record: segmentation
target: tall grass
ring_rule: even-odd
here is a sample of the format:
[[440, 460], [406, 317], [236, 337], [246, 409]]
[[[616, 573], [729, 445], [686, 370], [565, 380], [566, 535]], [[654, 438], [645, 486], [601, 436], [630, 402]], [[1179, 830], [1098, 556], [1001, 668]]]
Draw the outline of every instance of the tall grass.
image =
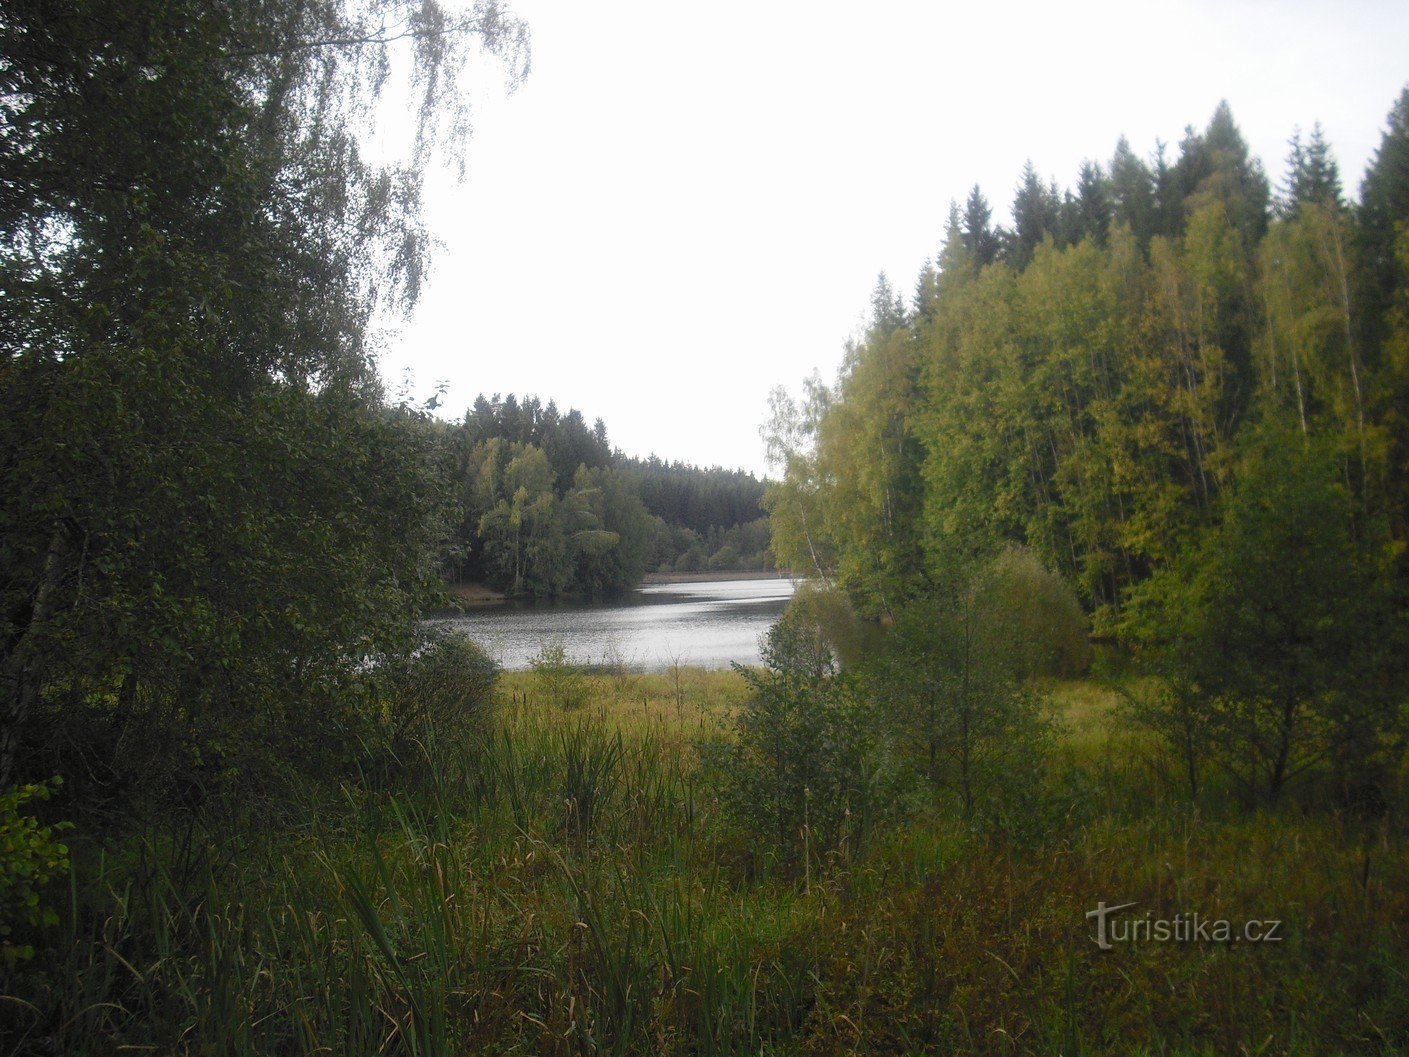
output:
[[[685, 671], [674, 679], [621, 673], [587, 677], [572, 709], [538, 696], [531, 676], [505, 677], [495, 718], [453, 745], [424, 744], [430, 777], [401, 790], [349, 789], [337, 809], [310, 797], [306, 825], [271, 832], [252, 821], [201, 830], [187, 843], [154, 831], [107, 842], [80, 832], [60, 925], [42, 935], [35, 960], [1, 970], [0, 1054], [541, 1054], [976, 1053], [1404, 1053], [1409, 1046], [1409, 852], [1397, 823], [1357, 824], [1326, 815], [1191, 812], [1168, 795], [1111, 719], [1115, 698], [1086, 684], [1057, 686], [1062, 734], [1049, 778], [1034, 777], [1029, 832], [977, 825], [937, 802], [877, 831], [863, 847], [826, 857], [804, 878], [726, 823], [695, 746], [722, 733], [745, 691], [736, 675]], [[1138, 903], [1139, 912], [1283, 919], [1286, 939], [1277, 944], [1148, 943], [1098, 951], [1084, 913], [1098, 901]]]

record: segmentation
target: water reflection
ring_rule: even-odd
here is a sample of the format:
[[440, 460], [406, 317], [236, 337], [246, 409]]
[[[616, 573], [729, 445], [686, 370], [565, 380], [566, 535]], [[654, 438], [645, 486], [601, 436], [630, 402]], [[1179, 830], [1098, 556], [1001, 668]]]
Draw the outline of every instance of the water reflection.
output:
[[674, 662], [707, 668], [726, 668], [732, 663], [759, 664], [759, 639], [785, 607], [794, 590], [789, 579], [771, 578], [649, 585], [636, 590], [627, 599], [606, 606], [559, 603], [506, 604], [436, 621], [464, 632], [490, 652], [507, 669], [524, 669], [545, 644], [559, 642], [578, 664], [624, 663], [637, 670], [662, 671]]

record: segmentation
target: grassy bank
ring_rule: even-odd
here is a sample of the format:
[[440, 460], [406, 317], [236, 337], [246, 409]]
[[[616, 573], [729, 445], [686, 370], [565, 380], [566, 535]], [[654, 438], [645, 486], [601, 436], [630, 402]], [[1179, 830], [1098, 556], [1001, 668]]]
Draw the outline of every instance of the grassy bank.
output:
[[[700, 755], [748, 698], [738, 674], [689, 670], [657, 675], [602, 673], [582, 677], [566, 710], [531, 672], [504, 675], [493, 715], [462, 744], [422, 744], [433, 777], [397, 788], [348, 790], [336, 805], [312, 798], [295, 824], [272, 827], [258, 818], [226, 819], [220, 827], [155, 829], [105, 845], [96, 833], [76, 834], [72, 882], [36, 959], [5, 969], [0, 1053], [47, 1053], [455, 1053], [1403, 1053], [1409, 1044], [1409, 849], [1399, 829], [1329, 816], [1188, 809], [1145, 764], [1141, 744], [1115, 720], [1120, 695], [1085, 682], [1050, 686], [1059, 724], [1052, 765], [1009, 816], [979, 825], [931, 802], [824, 855], [790, 863], [729, 825]], [[1098, 903], [1136, 903], [1129, 917], [1280, 920], [1276, 943], [1133, 941], [1098, 950], [1086, 913]]]
[[[641, 585], [710, 582], [726, 580], [786, 579], [790, 574], [776, 570], [746, 569], [691, 572], [648, 572], [642, 577]], [[484, 583], [449, 583], [446, 589], [452, 600], [458, 605], [471, 607], [496, 605], [511, 600], [509, 595]]]
[[690, 583], [734, 580], [787, 579], [792, 575], [786, 571], [753, 568], [733, 570], [728, 569], [690, 572], [677, 571], [671, 572], [648, 572], [643, 576], [642, 583], [646, 585], [654, 584]]
[[502, 591], [481, 583], [454, 583], [446, 585], [446, 590], [452, 600], [460, 606], [492, 606], [508, 601], [509, 596]]

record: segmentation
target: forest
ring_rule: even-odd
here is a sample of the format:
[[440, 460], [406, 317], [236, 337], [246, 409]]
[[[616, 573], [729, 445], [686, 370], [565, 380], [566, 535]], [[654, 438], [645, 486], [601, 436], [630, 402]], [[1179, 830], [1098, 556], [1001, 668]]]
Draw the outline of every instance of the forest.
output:
[[605, 424], [599, 417], [590, 429], [576, 408], [561, 415], [554, 402], [496, 396], [491, 400], [479, 396], [459, 427], [443, 430], [455, 464], [445, 488], [456, 495], [459, 520], [447, 557], [446, 576], [454, 582], [483, 582], [513, 595], [537, 597], [582, 596], [598, 598], [635, 588], [645, 572], [754, 570], [772, 567], [767, 522], [760, 506], [764, 484], [746, 472], [630, 458], [609, 445]]
[[[769, 481], [614, 451], [604, 425], [531, 396], [480, 397], [458, 422], [389, 394], [376, 368], [380, 321], [418, 303], [435, 243], [424, 206], [430, 173], [463, 171], [475, 70], [517, 85], [530, 74], [529, 27], [493, 0], [451, 9], [433, 1], [9, 0], [0, 15], [0, 1053], [23, 1057], [120, 1053], [444, 1057], [456, 1054], [1409, 1054], [1409, 842], [1405, 834], [1409, 494], [1409, 88], [1392, 102], [1381, 144], [1354, 196], [1318, 128], [1294, 136], [1282, 175], [1269, 179], [1225, 105], [1176, 147], [1140, 155], [1123, 139], [1068, 192], [1026, 168], [1005, 228], [975, 187], [908, 294], [882, 277], [835, 382], [775, 391], [763, 432], [776, 473]], [[528, 670], [504, 672], [474, 643], [426, 618], [456, 582], [479, 578], [514, 595], [606, 595], [655, 570], [727, 569], [769, 561], [806, 578], [750, 668], [584, 669], [548, 642]], [[364, 151], [364, 136], [399, 63], [413, 89], [403, 152]], [[1192, 914], [1238, 931], [1171, 935]]]
[[1383, 143], [1352, 207], [1319, 126], [1294, 136], [1276, 189], [1249, 151], [1225, 103], [1201, 132], [1189, 127], [1172, 160], [1159, 148], [1147, 164], [1121, 138], [1108, 164], [1086, 162], [1075, 192], [1043, 183], [1030, 163], [1017, 181], [1010, 228], [998, 228], [980, 188], [951, 208], [943, 245], [907, 300], [881, 275], [866, 335], [849, 344], [835, 384], [811, 378], [798, 398], [776, 390], [768, 443], [781, 475], [765, 495], [779, 560], [839, 585], [863, 616], [904, 625], [909, 608], [954, 607], [987, 565], [1015, 547], [1071, 585], [1090, 617], [1093, 639], [1169, 682], [1146, 718], [1177, 745], [1193, 786], [1202, 762], [1216, 763], [1252, 801], [1276, 800], [1290, 781], [1320, 780], [1327, 795], [1376, 797], [1401, 756], [1404, 736], [1405, 633], [1409, 367], [1409, 92], [1393, 105]]

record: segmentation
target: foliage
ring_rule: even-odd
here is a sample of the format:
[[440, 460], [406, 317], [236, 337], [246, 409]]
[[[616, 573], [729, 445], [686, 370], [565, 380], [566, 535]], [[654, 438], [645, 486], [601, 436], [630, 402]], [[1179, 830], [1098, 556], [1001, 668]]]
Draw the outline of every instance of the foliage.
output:
[[544, 406], [537, 396], [527, 396], [520, 400], [511, 392], [502, 399], [498, 393], [488, 400], [481, 393], [467, 411], [458, 434], [466, 451], [496, 438], [512, 444], [535, 447], [543, 451], [553, 474], [553, 485], [558, 494], [566, 491], [581, 467], [604, 469], [612, 463], [612, 450], [608, 442], [605, 424], [599, 417], [589, 428], [582, 413], [574, 408], [563, 415], [552, 400]]
[[[0, 64], [5, 70], [7, 131], [0, 157], [0, 424], [0, 787], [13, 778], [63, 772], [78, 796], [191, 803], [253, 762], [313, 763], [296, 752], [311, 728], [320, 728], [332, 757], [354, 752], [360, 700], [327, 689], [348, 683], [369, 654], [407, 648], [419, 613], [438, 592], [436, 567], [447, 527], [442, 490], [444, 449], [420, 413], [386, 406], [371, 363], [371, 319], [414, 303], [427, 256], [419, 189], [434, 159], [456, 164], [468, 129], [459, 72], [479, 44], [506, 59], [513, 80], [526, 68], [525, 29], [490, 2], [453, 16], [432, 2], [203, 4], [108, 0], [75, 4], [26, 0], [0, 13]], [[393, 64], [424, 94], [410, 127], [409, 156], [371, 164], [357, 144]]]
[[0, 794], [0, 959], [7, 965], [32, 958], [36, 949], [29, 943], [15, 943], [17, 927], [21, 936], [37, 927], [58, 925], [58, 914], [44, 899], [41, 890], [51, 881], [66, 874], [70, 865], [68, 848], [54, 836], [73, 826], [68, 821], [45, 826], [35, 817], [20, 812], [28, 802], [47, 799], [62, 782], [57, 776], [49, 782], [20, 786]]
[[727, 812], [744, 830], [792, 863], [802, 859], [804, 865], [834, 849], [853, 849], [866, 839], [878, 813], [885, 809], [885, 764], [879, 753], [872, 714], [855, 681], [840, 673], [824, 631], [798, 610], [789, 610], [770, 629], [763, 645], [764, 671], [736, 668], [749, 684], [752, 695], [734, 723], [734, 738], [715, 749], [712, 763], [720, 781]]
[[[1380, 484], [1392, 465], [1392, 415], [1375, 420], [1372, 395], [1393, 386], [1376, 350], [1367, 346], [1353, 219], [1325, 188], [1334, 185], [1333, 161], [1320, 140], [1293, 163], [1303, 201], [1285, 216], [1269, 221], [1267, 183], [1223, 105], [1202, 132], [1188, 132], [1174, 165], [1146, 166], [1122, 139], [1108, 169], [1087, 165], [1072, 208], [1092, 215], [1072, 229], [1060, 218], [1065, 206], [1028, 165], [1014, 203], [1016, 231], [993, 250], [989, 207], [976, 188], [963, 212], [955, 208], [937, 266], [923, 273], [915, 316], [885, 322], [878, 313], [861, 341], [849, 346], [835, 386], [809, 380], [801, 402], [777, 395], [768, 435], [782, 473], [769, 495], [776, 547], [793, 565], [838, 580], [866, 614], [885, 615], [942, 578], [944, 565], [1019, 543], [1075, 585], [1101, 634], [1114, 631], [1126, 591], [1180, 554], [1186, 541], [1215, 519], [1220, 497], [1233, 478], [1235, 438], [1266, 404], [1299, 408], [1306, 428], [1338, 435], [1358, 496], [1376, 512], [1395, 508], [1394, 488]], [[1396, 158], [1392, 131], [1383, 154]], [[1108, 194], [1112, 221], [1102, 223]]]
[[[611, 589], [653, 564], [758, 554], [758, 481], [725, 471], [614, 468], [604, 429], [529, 401], [478, 402], [460, 430], [386, 401], [371, 369], [370, 319], [415, 300], [426, 257], [419, 191], [438, 143], [454, 163], [467, 125], [456, 80], [475, 42], [523, 70], [524, 29], [490, 2], [457, 17], [423, 0], [257, 4], [18, 0], [0, 10], [6, 125], [0, 155], [0, 927], [0, 1048], [20, 1056], [56, 1053], [893, 1052], [1382, 1052], [1408, 1039], [1409, 858], [1400, 826], [1315, 812], [1242, 814], [1198, 783], [1209, 763], [1247, 800], [1365, 805], [1403, 785], [1406, 495], [1405, 99], [1398, 102], [1356, 211], [1340, 208], [1331, 158], [1301, 155], [1281, 216], [1227, 109], [1148, 165], [1119, 145], [1108, 171], [1085, 165], [1076, 195], [1024, 175], [1018, 232], [1002, 232], [975, 186], [909, 311], [885, 278], [835, 387], [811, 380], [801, 403], [776, 393], [766, 439], [781, 476], [764, 491], [776, 556], [843, 589], [807, 592], [768, 636], [765, 671], [591, 680], [551, 645], [486, 723], [495, 670], [473, 646], [417, 631], [417, 618], [452, 560], [526, 593]], [[1143, 737], [1088, 715], [1083, 741], [1042, 727], [1030, 676], [1082, 666], [1082, 620], [1065, 585], [1153, 662], [1143, 718], [1186, 767], [1201, 813], [1171, 802], [1141, 768]], [[1285, 919], [1280, 956], [1196, 943], [1096, 953], [1080, 934], [1093, 895], [1172, 913]], [[376, 167], [356, 147], [401, 39], [421, 101], [408, 157]], [[50, 785], [9, 783], [62, 772], [101, 832], [61, 844], [36, 809]], [[903, 795], [902, 754], [958, 795], [920, 808]], [[854, 607], [894, 624], [864, 680]], [[69, 868], [68, 900], [38, 890]], [[710, 708], [730, 733], [709, 737]]]
[[830, 652], [838, 667], [846, 668], [859, 664], [874, 649], [881, 632], [879, 625], [858, 615], [848, 594], [838, 587], [811, 580], [804, 580], [796, 584], [787, 608], [789, 619], [821, 636], [821, 644]]
[[[189, 844], [143, 834], [109, 840], [106, 853], [75, 839], [72, 898], [58, 901], [59, 926], [41, 932], [34, 959], [0, 972], [0, 1048], [18, 1057], [107, 1055], [125, 1046], [172, 1054], [440, 1054], [502, 1052], [661, 1054], [915, 1052], [1018, 1053], [1381, 1052], [1409, 1030], [1404, 922], [1409, 912], [1409, 845], [1394, 824], [1365, 832], [1322, 813], [1184, 812], [1128, 753], [1112, 753], [1109, 739], [1122, 733], [1105, 696], [1087, 683], [1060, 687], [1062, 700], [1079, 702], [1086, 735], [1064, 741], [1029, 782], [1051, 791], [1058, 765], [1084, 778], [1089, 813], [1019, 844], [976, 833], [943, 809], [884, 821], [850, 856], [832, 855], [809, 883], [740, 845], [688, 751], [696, 720], [676, 722], [665, 677], [646, 674], [625, 694], [607, 677], [590, 679], [587, 709], [567, 716], [531, 693], [531, 673], [509, 673], [494, 724], [457, 743], [437, 783], [369, 795], [341, 805], [305, 804], [296, 825], [199, 832]], [[1134, 916], [1281, 919], [1280, 943], [1123, 943], [1101, 952], [1083, 915], [1099, 899], [1137, 902]], [[735, 673], [692, 673], [724, 719], [748, 694]], [[564, 800], [569, 791], [592, 794], [590, 829], [584, 833]]]
[[1044, 638], [1068, 645], [1074, 637], [1082, 641], [1080, 611], [1068, 602], [1064, 616], [1073, 627], [1045, 627], [1028, 612], [1027, 584], [1045, 584], [1047, 577], [1028, 555], [1008, 552], [980, 566], [964, 570], [947, 588], [909, 603], [863, 668], [866, 680], [882, 707], [883, 722], [900, 755], [911, 760], [927, 782], [954, 795], [965, 817], [973, 816], [976, 806], [1014, 801], [1045, 750], [1041, 699], [1026, 679], [1055, 653]]
[[847, 544], [837, 552], [835, 579], [858, 599], [863, 611], [890, 614], [901, 602], [921, 565], [916, 529], [921, 507], [920, 467], [921, 445], [904, 413], [914, 398], [919, 376], [918, 348], [902, 316], [888, 309], [888, 288], [882, 276], [873, 300], [876, 305], [864, 358], [858, 345], [849, 348], [830, 410], [818, 424], [817, 457], [829, 474], [829, 498], [825, 522], [831, 535]]
[[1039, 676], [1074, 678], [1086, 673], [1092, 657], [1088, 633], [1088, 621], [1070, 584], [1044, 566], [1029, 549], [1009, 545], [992, 558], [980, 576], [981, 588], [986, 597], [985, 607], [1005, 641], [1006, 662], [1019, 680]]
[[[775, 392], [766, 437], [781, 473], [767, 493], [775, 550], [786, 562], [839, 585], [863, 615], [908, 628], [905, 612], [920, 599], [946, 613], [984, 563], [1007, 552], [1012, 596], [1038, 602], [1015, 610], [1027, 670], [1083, 671], [1089, 657], [1068, 582], [1101, 642], [1135, 652], [1157, 679], [1141, 689], [1135, 710], [1164, 742], [1192, 794], [1212, 765], [1251, 802], [1273, 801], [1299, 775], [1347, 800], [1384, 785], [1402, 744], [1404, 697], [1391, 656], [1399, 641], [1409, 530], [1409, 406], [1404, 186], [1406, 93], [1396, 103], [1357, 209], [1342, 201], [1338, 168], [1319, 130], [1293, 139], [1285, 193], [1278, 203], [1224, 103], [1201, 131], [1189, 128], [1173, 157], [1138, 158], [1122, 138], [1108, 166], [1084, 164], [1075, 194], [1046, 186], [1029, 163], [1016, 190], [1012, 232], [1000, 229], [980, 188], [952, 206], [941, 252], [921, 270], [913, 313], [893, 310], [888, 284], [877, 285], [871, 327], [848, 347], [835, 385], [809, 378], [800, 400]], [[940, 647], [917, 643], [909, 663], [922, 670]], [[913, 713], [898, 664], [890, 691]]]
[[1364, 281], [1364, 328], [1371, 340], [1386, 339], [1395, 300], [1402, 297], [1409, 282], [1409, 259], [1396, 247], [1409, 222], [1409, 140], [1409, 85], [1405, 85], [1390, 109], [1381, 141], [1362, 181], [1356, 233]]
[[764, 485], [748, 472], [717, 467], [699, 467], [679, 462], [668, 462], [651, 455], [645, 459], [621, 457], [616, 461], [622, 473], [635, 484], [642, 501], [650, 512], [672, 526], [687, 529], [700, 536], [707, 536], [711, 531], [752, 522], [762, 516], [761, 501]]
[[1164, 702], [1147, 716], [1185, 762], [1192, 789], [1198, 755], [1217, 766], [1248, 800], [1275, 802], [1289, 785], [1328, 772], [1341, 796], [1370, 784], [1380, 788], [1397, 764], [1404, 736], [1401, 700], [1404, 623], [1373, 561], [1373, 552], [1356, 543], [1353, 505], [1338, 479], [1337, 461], [1324, 447], [1302, 440], [1299, 430], [1270, 421], [1260, 425], [1242, 460], [1242, 469], [1221, 521], [1180, 563], [1144, 584], [1131, 611], [1132, 632], [1157, 651], [1170, 684]]
[[584, 673], [581, 666], [571, 658], [562, 642], [550, 642], [545, 644], [530, 662], [536, 688], [545, 699], [558, 709], [569, 710], [579, 707], [583, 702], [583, 687]]
[[423, 752], [429, 739], [451, 740], [463, 737], [483, 720], [500, 671], [494, 661], [467, 637], [448, 630], [426, 629], [413, 649], [405, 653], [381, 658], [376, 673], [380, 738], [372, 759], [407, 760], [419, 744]]
[[833, 396], [815, 373], [804, 382], [804, 399], [795, 401], [782, 386], [769, 394], [770, 419], [761, 429], [770, 466], [778, 476], [766, 487], [761, 504], [769, 514], [773, 552], [779, 565], [809, 577], [828, 578], [836, 563], [836, 547], [827, 523], [828, 509], [824, 468], [816, 450], [817, 431]]

